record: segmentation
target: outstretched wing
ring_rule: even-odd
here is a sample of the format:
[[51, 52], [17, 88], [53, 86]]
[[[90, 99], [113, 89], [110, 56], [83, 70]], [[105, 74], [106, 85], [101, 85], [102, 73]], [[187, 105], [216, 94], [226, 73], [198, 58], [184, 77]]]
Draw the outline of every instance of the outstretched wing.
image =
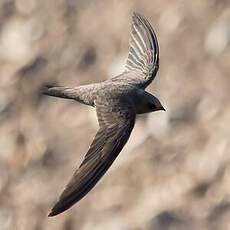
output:
[[102, 104], [96, 103], [96, 107], [99, 124], [100, 127], [83, 161], [80, 166], [74, 174], [71, 180], [68, 184], [50, 213], [49, 216], [53, 216], [58, 214], [68, 209], [75, 203], [85, 196], [94, 186], [109, 168], [120, 152], [126, 143], [130, 135], [134, 125], [135, 121], [135, 114], [134, 110], [126, 105], [124, 106], [117, 104], [111, 107], [105, 106]]
[[129, 44], [129, 52], [127, 60], [125, 67], [125, 72], [116, 78], [114, 79], [127, 79], [128, 82], [137, 86], [145, 88], [150, 84], [155, 77], [159, 68], [159, 48], [158, 44], [157, 37], [152, 27], [146, 18], [137, 13], [134, 13], [132, 19], [132, 23]]

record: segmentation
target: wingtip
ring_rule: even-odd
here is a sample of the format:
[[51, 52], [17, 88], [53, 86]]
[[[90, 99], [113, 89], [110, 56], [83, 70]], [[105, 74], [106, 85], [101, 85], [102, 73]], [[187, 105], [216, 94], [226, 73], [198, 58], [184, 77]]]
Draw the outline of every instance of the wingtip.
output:
[[61, 213], [57, 211], [53, 208], [48, 215], [48, 217], [52, 217], [57, 215]]
[[143, 15], [136, 11], [134, 11], [133, 14], [133, 18], [136, 18], [140, 20], [146, 19]]
[[58, 205], [54, 205], [50, 211], [48, 215], [48, 217], [52, 217], [58, 215], [60, 212], [59, 213], [56, 207]]
[[72, 206], [75, 202], [74, 203], [70, 203], [67, 201], [59, 200], [52, 208], [49, 214], [48, 213], [48, 217], [52, 217], [60, 214], [64, 212]]
[[52, 210], [48, 215], [48, 217], [53, 217], [54, 215], [52, 212]]
[[141, 16], [138, 12], [134, 11], [132, 15], [133, 20], [134, 19], [137, 19], [141, 17]]
[[48, 217], [52, 217], [57, 215], [65, 211], [66, 210], [64, 207], [64, 210], [61, 206], [60, 208], [60, 204], [58, 201], [53, 207], [48, 215]]

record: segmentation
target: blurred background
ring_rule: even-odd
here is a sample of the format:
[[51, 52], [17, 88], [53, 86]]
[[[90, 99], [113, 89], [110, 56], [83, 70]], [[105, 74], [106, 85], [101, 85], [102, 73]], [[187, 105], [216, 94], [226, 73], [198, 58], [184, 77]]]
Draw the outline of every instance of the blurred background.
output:
[[[110, 0], [106, 1], [92, 0], [0, 0], [0, 230], [76, 230], [106, 229], [117, 230], [137, 230], [141, 229], [154, 230], [225, 230], [230, 228], [230, 76], [230, 4], [228, 0], [174, 0], [170, 1], [154, 0]], [[95, 112], [92, 108], [67, 100], [41, 96], [38, 91], [43, 83], [51, 82], [62, 85], [75, 86], [105, 80], [122, 72], [127, 54], [132, 11], [137, 11], [147, 17], [155, 29], [160, 43], [160, 70], [155, 80], [146, 90], [159, 97], [167, 112], [158, 112], [140, 116], [137, 120], [135, 128], [127, 145], [104, 177], [88, 195], [70, 210], [56, 217], [48, 218], [48, 213], [84, 156], [98, 128]]]

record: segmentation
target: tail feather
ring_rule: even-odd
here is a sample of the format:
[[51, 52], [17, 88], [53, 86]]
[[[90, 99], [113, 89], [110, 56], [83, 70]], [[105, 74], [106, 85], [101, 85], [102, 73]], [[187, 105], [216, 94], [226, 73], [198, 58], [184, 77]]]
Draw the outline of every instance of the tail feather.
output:
[[76, 97], [74, 91], [74, 89], [68, 87], [56, 86], [50, 85], [46, 85], [42, 87], [41, 92], [42, 94], [50, 96], [63, 98], [70, 99], [75, 99]]
[[48, 85], [44, 85], [41, 89], [41, 93], [45, 95], [62, 98], [68, 99], [72, 99], [77, 101], [83, 104], [87, 105], [94, 106], [95, 92], [94, 94], [95, 89], [94, 85], [86, 85], [72, 88], [70, 87], [58, 86], [52, 85], [46, 84]]

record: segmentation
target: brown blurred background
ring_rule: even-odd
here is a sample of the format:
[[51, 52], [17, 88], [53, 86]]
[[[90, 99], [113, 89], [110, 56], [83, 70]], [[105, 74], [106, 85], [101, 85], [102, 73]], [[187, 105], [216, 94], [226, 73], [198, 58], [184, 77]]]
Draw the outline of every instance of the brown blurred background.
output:
[[[0, 0], [0, 230], [7, 230], [92, 230], [137, 230], [141, 229], [154, 230], [230, 230], [230, 46], [230, 2], [226, 0], [174, 0], [170, 1], [154, 0], [107, 0]], [[160, 69], [154, 83], [147, 89], [162, 101], [167, 111], [140, 116], [136, 122], [136, 126], [127, 145], [106, 175], [88, 195], [70, 210], [56, 217], [48, 218], [47, 214], [84, 156], [98, 127], [94, 110], [72, 101], [47, 97], [39, 95], [39, 89], [43, 83], [51, 82], [63, 85], [77, 85], [100, 81], [122, 72], [127, 55], [131, 16], [134, 10], [147, 17], [155, 29], [160, 43]]]

